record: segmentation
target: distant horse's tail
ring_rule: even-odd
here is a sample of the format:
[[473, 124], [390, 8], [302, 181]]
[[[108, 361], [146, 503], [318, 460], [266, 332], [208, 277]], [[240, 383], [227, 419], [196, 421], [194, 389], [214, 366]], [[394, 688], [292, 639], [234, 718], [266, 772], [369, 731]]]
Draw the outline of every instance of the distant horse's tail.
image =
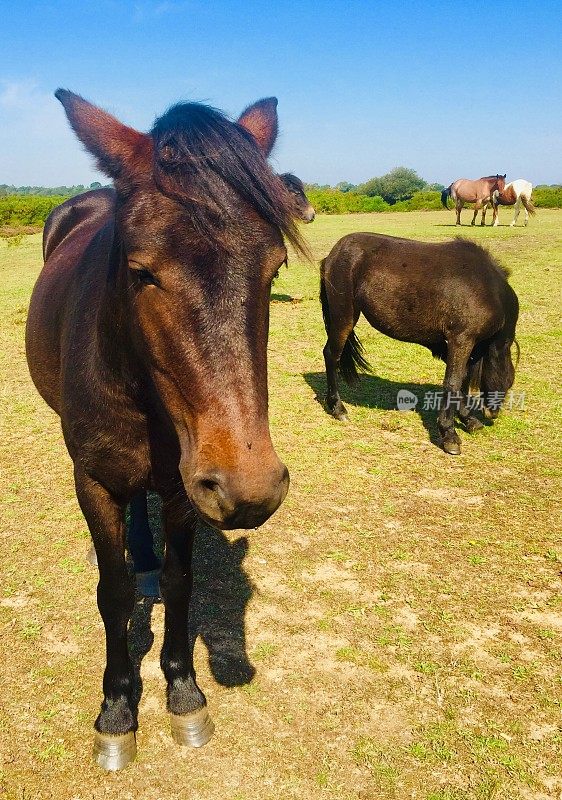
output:
[[442, 204], [445, 209], [449, 210], [448, 203], [448, 199], [451, 195], [451, 186], [448, 187], [441, 192], [441, 200]]
[[535, 215], [536, 211], [535, 207], [531, 199], [522, 194], [521, 199], [522, 203], [526, 210], [530, 215]]
[[[371, 368], [369, 363], [364, 356], [364, 349], [361, 342], [352, 329], [346, 341], [341, 354], [338, 365], [339, 372], [345, 381], [350, 385], [355, 384], [359, 381], [359, 377], [358, 370], [365, 372], [371, 372]], [[326, 291], [324, 276], [324, 259], [321, 263], [320, 298], [325, 328], [328, 336], [330, 335], [331, 325], [331, 318], [328, 299]]]

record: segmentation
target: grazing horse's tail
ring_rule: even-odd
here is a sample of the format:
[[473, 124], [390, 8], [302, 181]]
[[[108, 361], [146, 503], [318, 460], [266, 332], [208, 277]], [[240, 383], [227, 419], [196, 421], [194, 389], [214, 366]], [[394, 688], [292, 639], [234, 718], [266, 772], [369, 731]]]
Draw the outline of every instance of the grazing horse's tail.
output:
[[448, 199], [451, 195], [451, 186], [448, 187], [441, 192], [441, 200], [442, 204], [445, 209], [449, 210], [448, 204], [447, 201]]
[[[351, 385], [356, 384], [359, 380], [358, 370], [365, 372], [370, 372], [372, 371], [369, 363], [363, 355], [364, 351], [363, 345], [352, 329], [344, 345], [338, 364], [339, 371], [345, 382]], [[326, 332], [329, 338], [331, 327], [331, 318], [328, 299], [326, 291], [324, 276], [324, 258], [321, 262], [320, 299]]]

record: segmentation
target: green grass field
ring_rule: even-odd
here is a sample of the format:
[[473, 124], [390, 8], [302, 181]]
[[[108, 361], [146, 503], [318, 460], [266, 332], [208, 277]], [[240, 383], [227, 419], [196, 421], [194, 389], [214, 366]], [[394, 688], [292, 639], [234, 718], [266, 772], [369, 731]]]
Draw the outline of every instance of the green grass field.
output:
[[[41, 264], [40, 235], [26, 237], [16, 246], [0, 240], [0, 319], [2, 387], [0, 496], [2, 500], [0, 618], [3, 647], [0, 712], [0, 800], [72, 799], [207, 800], [388, 800], [544, 800], [562, 797], [562, 553], [560, 505], [560, 269], [562, 265], [562, 210], [540, 210], [527, 228], [509, 229], [510, 210], [501, 210], [501, 228], [463, 227], [461, 233], [482, 243], [509, 268], [522, 306], [518, 331], [522, 355], [513, 392], [525, 404], [502, 413], [497, 423], [471, 437], [461, 431], [463, 454], [454, 459], [435, 446], [435, 413], [394, 411], [396, 392], [401, 386], [421, 394], [440, 385], [444, 367], [422, 348], [391, 341], [361, 322], [357, 328], [375, 370], [355, 391], [341, 386], [351, 421], [345, 426], [328, 416], [317, 399], [325, 390], [322, 349], [325, 340], [319, 307], [317, 266], [292, 261], [274, 285], [270, 343], [270, 404], [273, 442], [291, 472], [291, 491], [279, 512], [258, 531], [222, 534], [201, 528], [196, 546], [195, 664], [217, 728], [213, 741], [200, 751], [179, 750], [170, 738], [158, 658], [163, 634], [163, 607], [138, 600], [132, 624], [133, 651], [145, 686], [139, 712], [138, 760], [120, 774], [104, 775], [91, 762], [92, 725], [101, 699], [103, 631], [95, 603], [96, 571], [87, 565], [88, 535], [74, 495], [71, 467], [55, 416], [34, 391], [24, 361], [23, 336], [28, 298]], [[456, 235], [453, 212], [322, 216], [305, 230], [317, 260], [346, 232], [369, 230], [436, 241]]]

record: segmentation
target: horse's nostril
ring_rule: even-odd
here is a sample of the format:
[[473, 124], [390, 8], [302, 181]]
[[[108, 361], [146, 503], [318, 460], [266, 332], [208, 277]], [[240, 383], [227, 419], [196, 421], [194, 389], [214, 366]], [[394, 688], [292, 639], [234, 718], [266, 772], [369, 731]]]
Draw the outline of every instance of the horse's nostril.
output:
[[209, 478], [204, 478], [206, 479], [201, 479], [200, 484], [202, 487], [210, 491], [215, 491], [219, 485], [217, 481]]

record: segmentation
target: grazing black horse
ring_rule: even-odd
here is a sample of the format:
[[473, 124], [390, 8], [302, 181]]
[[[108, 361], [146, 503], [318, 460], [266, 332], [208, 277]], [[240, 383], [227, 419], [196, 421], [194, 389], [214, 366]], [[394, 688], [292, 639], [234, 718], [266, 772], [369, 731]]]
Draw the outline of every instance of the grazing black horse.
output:
[[428, 243], [371, 233], [354, 233], [341, 238], [321, 264], [320, 297], [328, 339], [324, 351], [327, 379], [327, 408], [338, 419], [347, 420], [347, 413], [338, 392], [336, 373], [338, 367], [346, 382], [352, 383], [358, 379], [358, 369], [369, 369], [362, 346], [353, 329], [362, 313], [373, 327], [391, 338], [423, 345], [445, 362], [444, 399], [437, 418], [444, 450], [451, 454], [460, 454], [460, 440], [454, 429], [455, 408], [468, 433], [481, 428], [482, 424], [467, 408], [468, 388], [481, 389], [485, 415], [491, 420], [497, 417], [502, 399], [513, 383], [515, 372], [511, 357], [518, 314], [518, 298], [507, 281], [508, 273], [485, 250], [473, 242], [459, 238], [443, 243]]
[[288, 490], [289, 474], [273, 449], [268, 424], [267, 347], [271, 281], [287, 255], [283, 234], [300, 250], [291, 196], [266, 161], [277, 136], [277, 101], [270, 97], [249, 107], [235, 123], [213, 108], [193, 103], [176, 105], [158, 119], [149, 135], [135, 131], [73, 93], [60, 89], [57, 94], [77, 135], [115, 185], [116, 192], [91, 192], [84, 208], [71, 201], [63, 206], [46, 230], [45, 263], [32, 296], [25, 335], [30, 374], [40, 394], [60, 416], [66, 445], [73, 461], [76, 493], [93, 539], [99, 565], [98, 604], [106, 632], [106, 666], [103, 682], [104, 699], [95, 726], [94, 754], [99, 765], [118, 770], [135, 757], [137, 718], [133, 673], [126, 632], [134, 601], [134, 588], [125, 563], [124, 507], [140, 493], [152, 488], [162, 497], [166, 550], [161, 582], [165, 611], [165, 634], [161, 657], [174, 740], [201, 747], [214, 732], [203, 695], [196, 682], [188, 633], [187, 617], [192, 587], [191, 562], [195, 525], [199, 516], [218, 529], [253, 528], [263, 523], [279, 506]]

